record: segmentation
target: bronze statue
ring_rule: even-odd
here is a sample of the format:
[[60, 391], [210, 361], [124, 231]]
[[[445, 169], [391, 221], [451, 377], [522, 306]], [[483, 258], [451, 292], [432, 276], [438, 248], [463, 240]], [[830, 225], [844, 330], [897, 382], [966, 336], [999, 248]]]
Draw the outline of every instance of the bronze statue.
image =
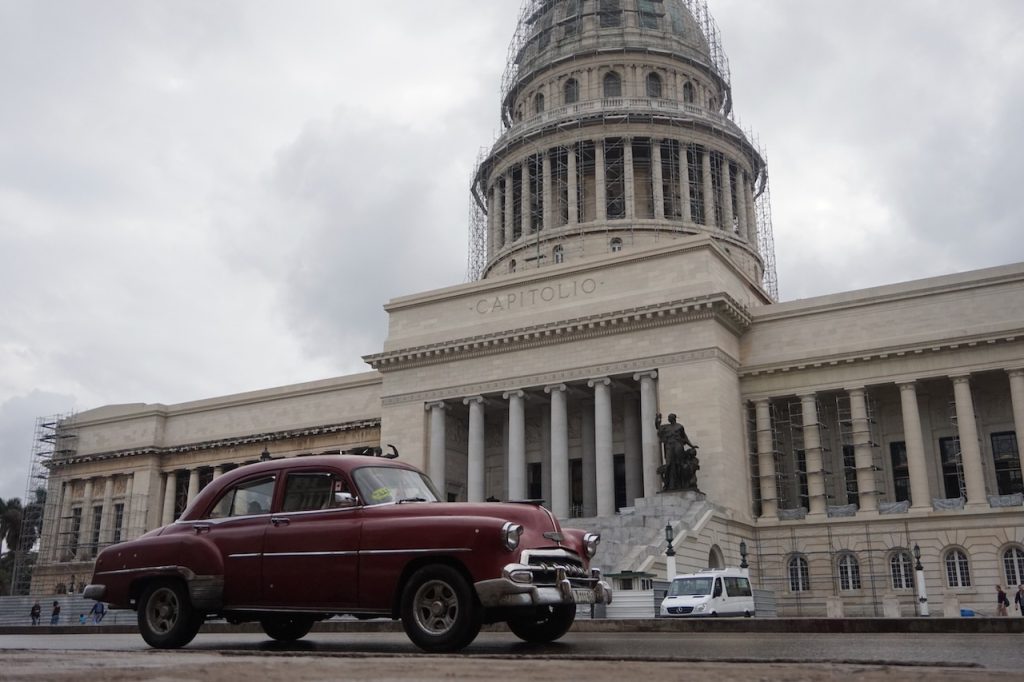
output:
[[655, 425], [659, 439], [664, 447], [663, 464], [657, 469], [662, 478], [662, 492], [673, 491], [694, 490], [699, 492], [697, 485], [696, 472], [699, 468], [699, 461], [696, 455], [697, 446], [690, 441], [682, 424], [677, 422], [676, 414], [668, 414], [668, 424], [662, 424], [661, 414], [657, 413], [655, 421]]

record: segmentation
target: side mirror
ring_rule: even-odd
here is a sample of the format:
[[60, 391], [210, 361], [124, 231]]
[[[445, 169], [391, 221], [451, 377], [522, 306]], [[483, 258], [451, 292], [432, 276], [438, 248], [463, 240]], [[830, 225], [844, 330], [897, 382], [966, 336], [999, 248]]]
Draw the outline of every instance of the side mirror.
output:
[[334, 492], [334, 508], [349, 508], [357, 506], [357, 502], [355, 498], [351, 493], [345, 492]]

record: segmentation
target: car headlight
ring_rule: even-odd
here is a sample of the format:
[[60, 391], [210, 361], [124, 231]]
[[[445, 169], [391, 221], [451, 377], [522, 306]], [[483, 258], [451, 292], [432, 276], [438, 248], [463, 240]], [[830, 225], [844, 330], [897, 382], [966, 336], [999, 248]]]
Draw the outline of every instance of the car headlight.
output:
[[588, 533], [584, 535], [583, 541], [586, 554], [588, 558], [593, 558], [596, 553], [600, 540], [600, 534]]
[[506, 550], [513, 551], [519, 546], [520, 538], [524, 530], [522, 525], [511, 522], [506, 522], [502, 529], [502, 540]]
[[707, 606], [707, 604], [701, 604], [694, 608], [695, 613], [696, 612], [702, 612], [706, 610]]

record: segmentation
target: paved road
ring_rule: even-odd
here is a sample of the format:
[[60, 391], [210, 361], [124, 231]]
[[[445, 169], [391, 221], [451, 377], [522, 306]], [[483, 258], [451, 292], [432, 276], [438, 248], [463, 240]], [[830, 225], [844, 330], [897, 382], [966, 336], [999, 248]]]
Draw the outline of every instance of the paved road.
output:
[[[866, 671], [879, 675], [877, 679], [965, 679], [994, 679], [1020, 675], [1024, 665], [1024, 638], [1018, 634], [933, 634], [841, 635], [645, 633], [571, 633], [554, 645], [530, 646], [504, 632], [485, 632], [460, 655], [439, 657], [420, 654], [401, 633], [341, 633], [315, 632], [299, 643], [284, 645], [269, 641], [259, 633], [201, 634], [186, 649], [166, 653], [149, 649], [136, 634], [13, 635], [0, 637], [0, 676], [7, 680], [61, 680], [64, 671], [70, 680], [103, 667], [103, 680], [134, 680], [150, 676], [165, 679], [233, 679], [223, 666], [257, 666], [263, 672], [281, 668], [281, 677], [270, 676], [260, 681], [338, 678], [339, 668], [350, 673], [375, 661], [368, 674], [375, 679], [435, 679], [427, 671], [437, 674], [436, 679], [503, 679], [534, 679], [545, 679], [544, 667], [585, 664], [590, 680], [629, 664], [628, 679], [643, 679], [642, 669], [659, 676], [671, 670], [704, 671], [724, 679], [742, 679], [756, 669], [755, 679], [828, 679]], [[581, 659], [602, 661], [601, 665], [579, 663]], [[318, 670], [333, 660], [333, 669]], [[193, 665], [195, 675], [184, 672]]]

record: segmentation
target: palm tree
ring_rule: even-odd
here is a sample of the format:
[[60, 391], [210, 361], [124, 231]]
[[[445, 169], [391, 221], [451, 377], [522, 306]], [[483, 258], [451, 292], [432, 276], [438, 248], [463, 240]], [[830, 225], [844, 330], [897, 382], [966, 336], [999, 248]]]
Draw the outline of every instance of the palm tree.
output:
[[0, 540], [6, 545], [8, 553], [19, 548], [22, 530], [23, 511], [21, 500], [17, 498], [10, 498], [5, 501], [0, 498]]

